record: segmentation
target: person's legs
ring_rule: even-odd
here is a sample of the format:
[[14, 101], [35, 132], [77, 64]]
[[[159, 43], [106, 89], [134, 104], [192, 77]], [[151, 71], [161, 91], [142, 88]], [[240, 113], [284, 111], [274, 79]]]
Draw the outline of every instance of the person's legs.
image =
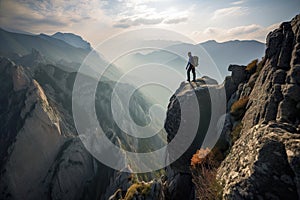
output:
[[189, 66], [187, 70], [187, 81], [190, 81], [190, 72], [192, 67]]
[[196, 81], [196, 75], [195, 68], [194, 67], [190, 67], [192, 68], [193, 77], [193, 81]]

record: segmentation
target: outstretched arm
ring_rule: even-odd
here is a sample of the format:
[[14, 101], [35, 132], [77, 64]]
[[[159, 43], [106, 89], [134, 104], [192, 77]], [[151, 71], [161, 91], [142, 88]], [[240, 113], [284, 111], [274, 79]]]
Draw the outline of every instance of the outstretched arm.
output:
[[190, 62], [188, 62], [186, 68], [187, 70], [190, 64]]

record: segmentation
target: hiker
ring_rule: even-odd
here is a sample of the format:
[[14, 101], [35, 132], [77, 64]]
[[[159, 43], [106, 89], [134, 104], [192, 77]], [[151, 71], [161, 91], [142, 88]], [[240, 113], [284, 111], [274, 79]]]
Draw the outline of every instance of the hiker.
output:
[[192, 71], [193, 75], [193, 82], [197, 81], [196, 80], [196, 75], [195, 68], [194, 59], [191, 53], [192, 52], [188, 52], [188, 56], [189, 58], [188, 63], [186, 67], [187, 73], [187, 81], [190, 82], [190, 71]]

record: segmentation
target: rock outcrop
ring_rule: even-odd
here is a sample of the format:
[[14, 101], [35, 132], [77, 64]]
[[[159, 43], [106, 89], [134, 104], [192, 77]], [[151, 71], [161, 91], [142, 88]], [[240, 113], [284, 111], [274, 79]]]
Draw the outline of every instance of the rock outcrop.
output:
[[245, 85], [249, 85], [251, 78], [244, 83], [240, 84], [240, 93], [249, 98], [246, 108], [245, 114], [241, 121], [243, 127], [236, 142], [235, 142], [226, 158], [222, 163], [218, 170], [218, 178], [224, 189], [223, 194], [223, 199], [300, 199], [300, 193], [300, 108], [300, 73], [300, 14], [290, 22], [282, 23], [279, 28], [270, 33], [267, 38], [267, 45], [266, 54], [261, 63], [262, 70], [257, 72], [254, 85], [247, 93]]
[[[190, 121], [197, 119], [197, 113], [200, 114], [199, 122], [197, 122], [197, 128], [193, 131], [192, 127], [184, 128], [186, 134], [190, 134], [194, 131], [198, 132], [187, 149], [180, 157], [167, 168], [167, 188], [166, 195], [171, 199], [195, 199], [195, 195], [190, 166], [191, 158], [201, 146], [211, 148], [219, 137], [222, 129], [222, 124], [220, 127], [216, 126], [219, 123], [224, 123], [222, 116], [226, 113], [226, 100], [224, 86], [219, 86], [217, 82], [207, 77], [204, 77], [193, 83], [182, 82], [175, 94], [171, 97], [167, 113], [167, 117], [165, 123], [165, 129], [168, 134], [168, 142], [171, 142], [174, 137], [178, 134], [179, 125], [185, 127], [190, 126]], [[168, 148], [168, 154], [169, 158], [175, 155], [180, 147], [185, 145], [186, 141], [181, 141], [181, 144], [173, 149]], [[181, 114], [184, 106], [184, 112], [190, 113], [184, 119]], [[194, 103], [198, 104], [200, 108], [195, 107]], [[196, 102], [193, 101], [193, 98], [196, 98]]]

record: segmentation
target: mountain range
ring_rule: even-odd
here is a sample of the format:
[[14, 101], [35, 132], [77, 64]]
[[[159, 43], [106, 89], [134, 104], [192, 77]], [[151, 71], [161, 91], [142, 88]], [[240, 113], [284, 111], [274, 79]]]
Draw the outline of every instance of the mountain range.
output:
[[185, 67], [187, 63], [187, 52], [192, 52], [192, 54], [199, 57], [199, 67], [197, 68], [199, 76], [207, 75], [214, 78], [220, 82], [228, 75], [227, 67], [231, 64], [235, 64], [246, 65], [254, 59], [261, 59], [265, 50], [265, 44], [254, 40], [242, 41], [237, 40], [219, 43], [213, 40], [201, 43], [195, 45], [187, 43], [179, 43], [170, 45], [163, 48], [163, 50], [155, 50], [148, 53], [132, 53], [117, 60], [116, 63], [120, 70], [127, 71], [137, 66], [149, 63], [156, 63], [163, 64], [177, 70], [180, 73], [185, 75]]

